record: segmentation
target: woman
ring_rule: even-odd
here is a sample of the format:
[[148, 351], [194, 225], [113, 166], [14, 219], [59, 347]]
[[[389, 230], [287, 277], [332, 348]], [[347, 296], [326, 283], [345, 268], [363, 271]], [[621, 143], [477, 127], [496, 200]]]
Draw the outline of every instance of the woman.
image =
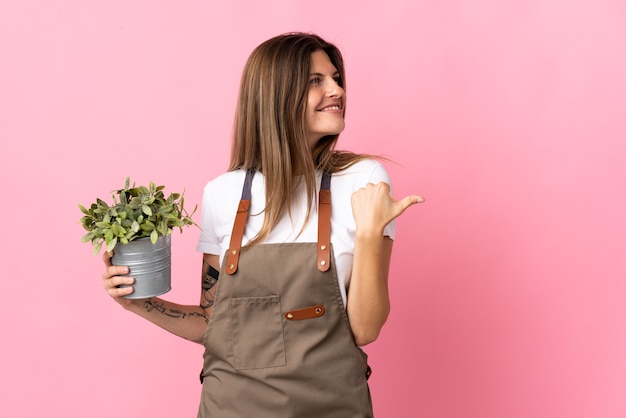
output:
[[202, 291], [199, 305], [183, 306], [157, 298], [134, 300], [122, 298], [134, 290], [116, 286], [133, 282], [126, 267], [111, 266], [109, 254], [105, 254], [104, 286], [111, 297], [131, 311], [177, 335], [205, 346], [200, 416], [285, 417], [322, 416], [372, 416], [367, 379], [370, 373], [365, 354], [358, 348], [375, 340], [388, 316], [390, 306], [387, 282], [394, 232], [394, 219], [410, 206], [424, 200], [416, 195], [397, 201], [390, 196], [389, 179], [381, 164], [367, 156], [333, 150], [343, 128], [346, 101], [344, 65], [339, 49], [314, 34], [293, 33], [275, 37], [256, 47], [244, 67], [237, 109], [232, 157], [229, 171], [208, 183], [204, 190], [201, 238], [197, 248], [203, 252]]

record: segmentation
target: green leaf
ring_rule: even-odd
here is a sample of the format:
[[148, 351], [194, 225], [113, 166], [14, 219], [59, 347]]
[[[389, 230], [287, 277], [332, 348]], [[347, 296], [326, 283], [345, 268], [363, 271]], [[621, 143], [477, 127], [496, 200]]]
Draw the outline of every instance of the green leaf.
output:
[[142, 224], [140, 224], [140, 227], [142, 231], [150, 232], [154, 230], [155, 228], [155, 224], [148, 220], [146, 220], [146, 222]]
[[108, 252], [113, 251], [113, 250], [117, 243], [117, 237], [114, 237], [111, 241], [107, 243], [107, 250]]
[[125, 237], [127, 240], [131, 240], [135, 238], [136, 233], [135, 231], [129, 230], [126, 235]]
[[94, 237], [94, 233], [92, 232], [90, 232], [81, 237], [81, 242], [86, 242], [91, 241]]
[[85, 229], [89, 231], [90, 229], [91, 231], [91, 225], [93, 224], [93, 220], [92, 218], [88, 216], [85, 216], [81, 218], [80, 222]]
[[118, 224], [114, 224], [111, 226], [111, 230], [116, 237], [117, 235], [117, 237], [125, 235], [127, 231], [121, 226]]
[[150, 207], [146, 205], [142, 205], [142, 212], [148, 216], [152, 216], [152, 211]]
[[156, 230], [157, 229], [153, 230], [151, 234], [150, 235], [150, 239], [153, 244], [155, 244], [157, 242], [158, 238], [158, 234]]
[[136, 196], [132, 198], [129, 203], [130, 205], [133, 209], [139, 208], [141, 205], [141, 199], [138, 197]]
[[83, 205], [79, 204], [78, 205], [78, 206], [81, 211], [82, 212], [87, 215], [91, 214], [89, 212]]
[[140, 194], [140, 189], [136, 188], [131, 188], [133, 189], [129, 189], [125, 192], [129, 193], [127, 194], [133, 197], [138, 197]]
[[136, 221], [134, 221], [131, 226], [131, 230], [136, 233], [139, 232], [140, 228], [140, 226], [138, 222]]
[[102, 246], [102, 241], [99, 241], [94, 247], [93, 251], [93, 255], [97, 255], [100, 251]]
[[168, 205], [169, 206], [165, 206], [159, 210], [159, 214], [163, 216], [166, 216], [174, 211], [172, 207]]
[[158, 226], [157, 228], [158, 232], [162, 235], [166, 235], [167, 233], [168, 226], [166, 221], [161, 221]]

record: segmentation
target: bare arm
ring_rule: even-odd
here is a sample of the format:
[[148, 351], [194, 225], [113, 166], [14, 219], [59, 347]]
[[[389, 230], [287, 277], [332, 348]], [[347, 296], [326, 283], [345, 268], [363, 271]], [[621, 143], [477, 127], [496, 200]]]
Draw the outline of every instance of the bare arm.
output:
[[215, 255], [204, 254], [202, 272], [202, 289], [200, 305], [179, 305], [156, 297], [145, 299], [126, 299], [122, 296], [132, 293], [133, 287], [117, 288], [121, 284], [130, 284], [134, 283], [134, 278], [118, 275], [128, 273], [128, 268], [124, 266], [113, 266], [110, 261], [111, 255], [105, 252], [103, 258], [107, 270], [103, 273], [104, 287], [112, 298], [126, 309], [142, 317], [164, 329], [178, 336], [194, 342], [201, 343], [212, 311], [215, 281], [208, 277], [209, 265], [218, 266], [219, 260]]
[[388, 275], [393, 243], [391, 239], [383, 235], [384, 227], [401, 214], [410, 206], [425, 201], [419, 196], [408, 196], [399, 201], [395, 201], [390, 194], [389, 185], [381, 182], [375, 185], [370, 184], [354, 193], [352, 197], [352, 207], [356, 225], [356, 235], [352, 275], [348, 292], [347, 309], [351, 327], [358, 345], [366, 345], [376, 340], [388, 316], [390, 309], [388, 286]]

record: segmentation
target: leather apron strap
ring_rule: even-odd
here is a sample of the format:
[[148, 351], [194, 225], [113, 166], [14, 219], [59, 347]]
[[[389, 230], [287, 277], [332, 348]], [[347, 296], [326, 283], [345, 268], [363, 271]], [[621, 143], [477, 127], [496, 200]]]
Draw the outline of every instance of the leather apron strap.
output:
[[249, 212], [251, 197], [251, 192], [252, 182], [255, 172], [253, 169], [247, 169], [242, 191], [242, 195], [235, 218], [226, 263], [226, 273], [230, 275], [234, 274], [237, 270], [238, 266], [239, 256], [243, 235]]
[[321, 186], [319, 194], [318, 221], [318, 250], [317, 265], [319, 270], [324, 272], [328, 270], [330, 266], [330, 239], [331, 225], [330, 221], [331, 211], [331, 195], [330, 188], [331, 174], [324, 172], [322, 176]]
[[[330, 266], [330, 235], [331, 195], [330, 189], [331, 173], [323, 172], [319, 195], [318, 218], [318, 245], [317, 266], [320, 271], [327, 271]], [[252, 180], [255, 174], [255, 170], [249, 169], [246, 172], [241, 198], [235, 218], [226, 263], [226, 273], [232, 275], [237, 271], [240, 251], [244, 232], [250, 208]]]

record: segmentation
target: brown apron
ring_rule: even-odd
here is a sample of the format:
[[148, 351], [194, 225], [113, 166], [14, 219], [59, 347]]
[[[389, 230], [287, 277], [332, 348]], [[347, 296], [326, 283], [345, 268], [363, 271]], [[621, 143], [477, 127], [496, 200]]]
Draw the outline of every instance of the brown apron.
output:
[[318, 243], [297, 243], [263, 244], [240, 248], [250, 202], [250, 190], [254, 172], [248, 171], [246, 178], [229, 249], [224, 259], [216, 292], [216, 301], [203, 342], [205, 347], [202, 394], [198, 417], [373, 417], [367, 378], [370, 373], [365, 353], [355, 344], [340, 292], [330, 241], [330, 175], [323, 175], [318, 212]]

